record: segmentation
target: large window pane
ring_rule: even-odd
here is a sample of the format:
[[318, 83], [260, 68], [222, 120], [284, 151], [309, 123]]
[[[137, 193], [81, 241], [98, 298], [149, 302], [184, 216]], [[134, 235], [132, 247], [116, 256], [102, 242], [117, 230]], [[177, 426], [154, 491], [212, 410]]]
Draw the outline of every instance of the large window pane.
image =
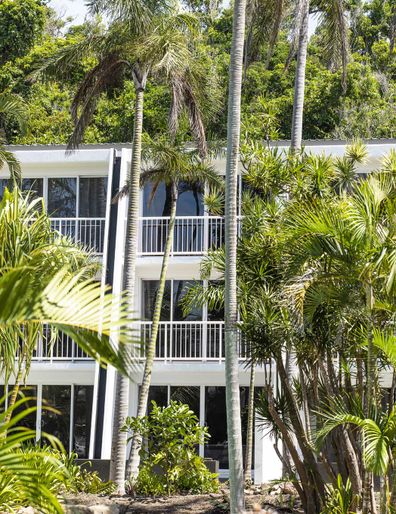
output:
[[76, 178], [48, 178], [48, 212], [51, 216], [58, 217], [76, 217]]
[[167, 406], [168, 404], [168, 386], [151, 386], [149, 390], [148, 403], [148, 410], [150, 413], [152, 405], [152, 401], [155, 401], [158, 406], [163, 407]]
[[73, 423], [74, 431], [73, 448], [80, 458], [88, 458], [91, 426], [91, 418], [93, 395], [93, 386], [78, 386], [77, 384], [74, 388], [74, 418]]
[[[42, 432], [46, 432], [57, 437], [62, 442], [67, 452], [69, 448], [70, 434], [70, 421], [71, 399], [71, 386], [67, 385], [44, 385], [42, 390], [43, 402], [42, 419], [41, 426]], [[46, 409], [46, 406], [56, 409], [58, 412]]]
[[107, 177], [81, 177], [79, 181], [79, 217], [105, 217], [106, 215], [107, 182]]
[[[13, 410], [13, 417], [19, 414], [23, 411], [32, 407], [37, 407], [37, 386], [29, 386], [20, 388], [19, 393], [18, 391], [17, 402], [23, 398], [27, 400], [19, 406]], [[19, 426], [23, 426], [35, 431], [36, 429], [36, 410], [24, 418], [18, 423]], [[8, 388], [9, 395], [13, 389], [13, 385], [9, 385]]]
[[183, 298], [186, 294], [189, 288], [193, 286], [195, 283], [194, 281], [182, 280], [173, 280], [173, 320], [178, 321], [198, 321], [202, 320], [202, 308], [198, 307], [194, 307], [186, 314], [184, 314], [181, 302]]
[[24, 178], [22, 181], [22, 190], [24, 191], [28, 191], [31, 193], [32, 197], [38, 198], [39, 197], [43, 197], [43, 179], [41, 178]]
[[183, 386], [173, 387], [172, 385], [170, 400], [177, 401], [188, 405], [190, 409], [194, 412], [199, 420], [200, 412], [200, 388], [197, 386]]
[[[142, 299], [143, 303], [142, 308], [143, 320], [150, 321], [152, 320], [156, 296], [159, 284], [159, 281], [155, 280], [143, 280], [143, 295]], [[161, 321], [170, 321], [170, 316], [171, 288], [171, 281], [166, 281], [164, 295], [162, 304], [161, 315]]]
[[[144, 186], [143, 195], [143, 216], [150, 217], [170, 216], [171, 198], [171, 191], [170, 186], [165, 186], [162, 182], [153, 193], [153, 185], [149, 183]], [[192, 187], [187, 184], [182, 182], [179, 186], [179, 195], [177, 203], [177, 207], [176, 216], [202, 216], [204, 213], [202, 187]]]
[[228, 444], [227, 431], [226, 412], [225, 387], [215, 387], [211, 386], [205, 388], [205, 424], [207, 425], [210, 436], [208, 443], [205, 447], [204, 452], [205, 457], [211, 458], [219, 461], [219, 467], [222, 469], [228, 469]]

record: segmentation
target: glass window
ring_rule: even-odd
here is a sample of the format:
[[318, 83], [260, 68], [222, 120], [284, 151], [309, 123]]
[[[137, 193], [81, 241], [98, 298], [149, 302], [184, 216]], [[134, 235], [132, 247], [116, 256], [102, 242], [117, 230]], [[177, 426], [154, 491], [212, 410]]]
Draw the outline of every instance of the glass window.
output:
[[[13, 410], [13, 416], [17, 415], [23, 411], [32, 407], [37, 407], [37, 386], [28, 386], [20, 388], [18, 394], [16, 402], [24, 398], [27, 400], [19, 406]], [[34, 411], [20, 421], [18, 425], [28, 428], [35, 431], [36, 429], [36, 411]], [[13, 385], [8, 385], [8, 393], [10, 394], [13, 389]]]
[[168, 404], [168, 386], [151, 386], [149, 390], [148, 405], [148, 411], [150, 412], [152, 404], [152, 400], [156, 402], [158, 406], [163, 407], [167, 406]]
[[171, 393], [170, 398], [171, 400], [180, 402], [188, 405], [190, 409], [194, 412], [199, 420], [200, 414], [200, 388], [196, 386], [179, 386], [177, 387], [171, 387]]
[[107, 177], [81, 177], [79, 181], [79, 217], [106, 217], [107, 184]]
[[[42, 433], [46, 432], [55, 436], [61, 441], [67, 452], [69, 448], [70, 434], [70, 421], [71, 399], [71, 386], [67, 385], [43, 385], [42, 391], [43, 403], [41, 427]], [[46, 406], [56, 410], [56, 411], [47, 409]]]
[[65, 217], [76, 217], [76, 190], [77, 178], [48, 178], [48, 212], [51, 216], [64, 218]]
[[205, 388], [205, 423], [208, 427], [208, 431], [211, 437], [205, 446], [204, 453], [205, 457], [211, 458], [219, 461], [219, 467], [222, 469], [228, 469], [228, 444], [227, 431], [226, 410], [225, 387], [218, 387], [210, 386]]
[[[142, 299], [143, 303], [142, 308], [143, 315], [143, 319], [147, 321], [151, 321], [153, 316], [155, 301], [159, 283], [159, 281], [155, 280], [144, 280], [143, 283], [143, 295]], [[171, 281], [166, 281], [164, 294], [161, 312], [161, 321], [170, 321], [170, 314], [171, 306], [170, 308], [171, 298]]]
[[195, 284], [195, 281], [181, 280], [173, 280], [173, 321], [198, 321], [202, 320], [202, 308], [198, 307], [192, 308], [188, 314], [184, 315], [182, 306], [181, 301], [187, 292], [189, 288]]
[[[143, 216], [150, 217], [170, 216], [171, 198], [171, 187], [161, 183], [153, 194], [153, 183], [148, 183], [144, 186], [143, 193]], [[179, 194], [176, 213], [177, 216], [202, 216], [204, 213], [202, 187], [194, 187], [182, 182], [179, 186]]]
[[22, 190], [25, 191], [29, 191], [32, 195], [34, 198], [43, 197], [43, 179], [41, 178], [24, 178], [22, 181]]
[[[208, 306], [207, 319], [210, 321], [223, 321], [224, 319], [224, 307], [219, 307], [215, 309], [209, 309], [209, 307]], [[224, 282], [220, 281], [211, 281], [210, 284], [214, 286], [217, 286], [221, 288], [224, 287]]]
[[73, 448], [80, 458], [88, 458], [91, 426], [91, 416], [93, 397], [93, 386], [80, 386], [76, 385], [74, 388], [74, 414], [73, 425], [74, 429], [73, 438]]

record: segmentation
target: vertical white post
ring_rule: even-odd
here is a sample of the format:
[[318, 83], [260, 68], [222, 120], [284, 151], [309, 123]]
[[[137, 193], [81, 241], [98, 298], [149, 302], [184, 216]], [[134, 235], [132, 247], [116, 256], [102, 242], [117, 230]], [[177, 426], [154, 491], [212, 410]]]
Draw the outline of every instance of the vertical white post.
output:
[[74, 407], [75, 409], [74, 402], [74, 384], [71, 384], [70, 403], [70, 412], [69, 433], [69, 453], [70, 455], [73, 450], [74, 430]]
[[272, 438], [268, 435], [260, 428], [260, 424], [256, 417], [255, 424], [255, 430], [254, 465], [254, 483], [259, 484], [281, 478], [282, 474], [282, 465], [273, 447], [274, 442]]

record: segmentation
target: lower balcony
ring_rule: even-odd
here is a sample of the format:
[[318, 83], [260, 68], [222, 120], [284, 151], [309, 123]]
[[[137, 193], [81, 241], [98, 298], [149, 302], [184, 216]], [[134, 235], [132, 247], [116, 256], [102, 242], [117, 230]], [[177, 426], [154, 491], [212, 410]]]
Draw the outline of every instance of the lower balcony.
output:
[[[157, 339], [155, 359], [163, 361], [223, 361], [225, 356], [224, 339], [225, 334], [223, 321], [184, 321], [176, 322], [160, 322]], [[152, 322], [140, 322], [140, 330], [142, 345], [142, 357], [144, 357], [144, 348], [148, 344], [151, 334], [152, 326]], [[248, 351], [247, 346], [243, 339], [239, 337], [238, 346], [239, 359], [244, 360], [248, 357]]]

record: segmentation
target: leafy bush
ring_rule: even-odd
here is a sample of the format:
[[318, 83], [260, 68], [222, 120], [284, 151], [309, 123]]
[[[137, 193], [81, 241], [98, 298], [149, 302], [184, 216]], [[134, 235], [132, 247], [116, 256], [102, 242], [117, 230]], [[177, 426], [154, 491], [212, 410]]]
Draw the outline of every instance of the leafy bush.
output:
[[206, 427], [201, 427], [195, 414], [189, 409], [188, 405], [173, 401], [166, 407], [159, 407], [153, 400], [151, 411], [148, 416], [141, 418], [128, 417], [123, 429], [131, 434], [136, 433], [140, 434], [144, 440], [141, 452], [141, 464], [138, 477], [133, 486], [136, 493], [154, 496], [181, 492], [204, 493], [217, 491], [219, 486], [217, 475], [210, 472], [205, 465], [203, 459], [196, 453], [196, 447], [200, 444], [204, 444], [210, 437]]
[[116, 487], [113, 481], [103, 482], [96, 471], [91, 471], [82, 467], [75, 462], [79, 455], [73, 452], [70, 456], [65, 453], [59, 453], [58, 457], [65, 467], [67, 473], [67, 477], [63, 487], [67, 490], [65, 491], [76, 493], [105, 494], [110, 494], [115, 491]]
[[354, 496], [349, 478], [344, 485], [341, 475], [339, 474], [337, 478], [337, 482], [335, 486], [328, 486], [326, 491], [327, 495], [327, 499], [326, 504], [321, 514], [355, 514], [354, 506], [358, 505], [358, 497]]

